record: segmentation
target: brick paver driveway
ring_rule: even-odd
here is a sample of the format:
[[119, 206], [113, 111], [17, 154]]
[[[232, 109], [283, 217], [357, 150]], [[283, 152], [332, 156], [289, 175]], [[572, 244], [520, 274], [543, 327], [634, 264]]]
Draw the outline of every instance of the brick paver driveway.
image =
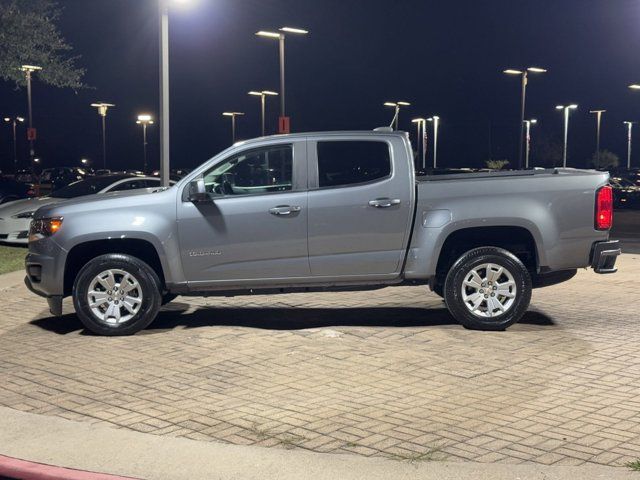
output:
[[0, 404], [20, 410], [83, 421], [104, 423], [151, 433], [245, 444], [301, 448], [322, 452], [353, 452], [365, 455], [385, 455], [400, 459], [434, 459], [572, 464], [588, 462], [616, 465], [640, 458], [640, 334], [638, 308], [640, 301], [640, 256], [625, 255], [620, 262], [621, 272], [610, 277], [582, 271], [570, 283], [535, 291], [531, 309], [523, 321], [506, 332], [470, 332], [452, 322], [440, 299], [423, 288], [390, 288], [374, 292], [261, 297], [193, 299], [181, 297], [163, 311], [153, 326], [135, 337], [101, 338], [85, 334], [72, 312], [59, 319], [49, 318], [43, 301], [19, 286], [3, 292], [3, 312], [0, 332]]

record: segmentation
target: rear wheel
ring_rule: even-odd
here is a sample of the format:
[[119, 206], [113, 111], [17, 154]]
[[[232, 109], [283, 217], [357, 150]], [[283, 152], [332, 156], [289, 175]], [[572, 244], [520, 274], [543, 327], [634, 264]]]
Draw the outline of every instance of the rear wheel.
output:
[[527, 269], [515, 255], [503, 249], [495, 247], [480, 247], [467, 252], [458, 259], [448, 272], [443, 292], [446, 304], [452, 315], [466, 328], [484, 330], [504, 330], [519, 320], [524, 314], [529, 306], [532, 288], [531, 278]]
[[155, 319], [161, 303], [160, 282], [154, 270], [138, 258], [122, 254], [107, 254], [94, 258], [82, 268], [76, 278], [73, 288], [73, 300], [76, 313], [86, 328], [96, 334], [112, 336], [133, 334], [147, 327]]

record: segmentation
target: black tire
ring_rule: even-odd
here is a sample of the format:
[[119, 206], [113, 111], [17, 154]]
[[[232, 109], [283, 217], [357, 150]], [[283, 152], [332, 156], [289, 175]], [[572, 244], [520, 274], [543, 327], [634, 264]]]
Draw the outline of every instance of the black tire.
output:
[[[162, 298], [159, 278], [151, 267], [136, 257], [124, 254], [105, 254], [97, 257], [88, 262], [79, 272], [74, 282], [72, 296], [76, 312], [85, 327], [92, 332], [99, 335], [112, 336], [131, 335], [145, 328], [155, 319], [161, 304]], [[94, 313], [89, 305], [88, 296], [89, 288], [96, 276], [107, 270], [123, 271], [132, 275], [137, 280], [142, 296], [138, 309], [131, 318], [121, 323], [111, 323], [101, 319]]]
[[179, 295], [169, 292], [168, 292], [164, 294], [163, 293], [162, 298], [161, 305], [163, 306], [171, 302], [176, 299]]
[[[527, 310], [531, 299], [532, 285], [530, 274], [521, 261], [509, 251], [495, 247], [479, 247], [471, 250], [462, 255], [453, 265], [447, 275], [444, 288], [444, 298], [448, 309], [455, 319], [465, 327], [470, 329], [495, 331], [504, 330], [519, 320]], [[506, 295], [515, 293], [515, 297], [504, 313], [499, 313], [501, 308], [492, 308], [497, 300], [504, 307], [502, 301], [509, 302], [508, 297], [492, 294], [488, 288], [501, 288], [495, 286], [507, 284], [503, 281], [497, 285], [495, 281], [508, 278], [505, 276], [497, 277], [493, 283], [477, 291], [472, 287], [466, 287], [465, 294], [470, 295], [477, 292], [480, 296], [480, 311], [475, 315], [465, 302], [462, 289], [464, 282], [474, 269], [486, 264], [492, 264], [502, 268], [512, 276], [515, 289], [509, 291]], [[494, 312], [493, 316], [481, 316], [488, 313], [490, 309]], [[480, 285], [485, 285], [489, 282], [484, 282]], [[485, 276], [489, 271], [485, 269]]]

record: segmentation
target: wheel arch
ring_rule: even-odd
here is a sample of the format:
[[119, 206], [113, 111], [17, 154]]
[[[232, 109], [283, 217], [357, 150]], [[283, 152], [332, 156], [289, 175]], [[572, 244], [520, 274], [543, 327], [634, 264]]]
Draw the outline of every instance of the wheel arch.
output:
[[64, 276], [64, 295], [70, 295], [72, 290], [75, 279], [81, 268], [92, 259], [104, 254], [127, 254], [135, 257], [147, 263], [156, 273], [164, 290], [166, 282], [163, 266], [158, 251], [150, 241], [136, 238], [118, 238], [113, 239], [91, 240], [77, 244], [69, 251], [66, 258]]

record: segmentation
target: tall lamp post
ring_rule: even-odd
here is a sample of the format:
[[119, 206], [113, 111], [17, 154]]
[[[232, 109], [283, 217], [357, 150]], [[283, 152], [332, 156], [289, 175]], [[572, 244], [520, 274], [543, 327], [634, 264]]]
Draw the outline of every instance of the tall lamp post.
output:
[[279, 40], [280, 81], [280, 116], [278, 124], [278, 134], [290, 133], [290, 118], [286, 116], [285, 103], [285, 43], [286, 33], [305, 35], [309, 33], [307, 30], [298, 28], [288, 27], [282, 27], [277, 32], [261, 30], [255, 33], [258, 36], [270, 38], [275, 38]]
[[24, 123], [24, 118], [19, 116], [12, 117], [5, 117], [4, 121], [12, 124], [13, 153], [14, 161], [14, 173], [17, 173], [18, 168], [17, 149], [17, 123]]
[[437, 155], [438, 137], [438, 133], [440, 120], [440, 116], [432, 116], [426, 120], [433, 123], [433, 132], [434, 130], [433, 139], [433, 168], [435, 169], [437, 166]]
[[417, 135], [416, 146], [417, 152], [421, 159], [421, 163], [422, 171], [426, 170], [426, 151], [427, 145], [426, 122], [426, 118], [414, 118], [411, 123], [415, 123], [417, 127]]
[[517, 167], [519, 170], [522, 166], [523, 144], [524, 130], [525, 126], [524, 122], [525, 118], [526, 94], [529, 73], [546, 73], [548, 70], [538, 67], [531, 67], [524, 69], [507, 69], [502, 72], [511, 75], [521, 75], [521, 110], [519, 142], [518, 164]]
[[626, 122], [622, 122], [627, 126], [627, 170], [630, 170], [631, 166], [631, 161], [632, 141], [632, 130], [633, 124], [637, 123], [636, 122], [628, 121], [624, 121]]
[[524, 120], [524, 122], [526, 129], [525, 137], [526, 141], [525, 158], [525, 169], [529, 168], [530, 149], [531, 143], [531, 126], [537, 124], [537, 120], [535, 119]]
[[146, 175], [147, 169], [147, 127], [154, 124], [153, 117], [149, 114], [139, 114], [136, 123], [142, 125], [143, 135], [143, 171]]
[[591, 110], [589, 113], [596, 115], [596, 159], [599, 166], [600, 160], [600, 142], [601, 124], [602, 114], [606, 112], [606, 110]]
[[106, 118], [108, 109], [116, 105], [112, 104], [101, 102], [96, 103], [92, 103], [91, 106], [97, 109], [98, 113], [101, 118], [102, 134], [102, 150], [103, 168], [107, 169], [106, 168]]
[[236, 143], [235, 142], [236, 136], [236, 117], [238, 116], [242, 116], [245, 114], [242, 112], [223, 112], [223, 116], [229, 117], [231, 118], [232, 134], [232, 144]]
[[28, 109], [28, 123], [27, 138], [29, 142], [29, 154], [31, 162], [33, 163], [35, 159], [35, 150], [34, 143], [36, 139], [36, 130], [33, 126], [32, 103], [32, 86], [31, 88], [32, 73], [36, 71], [42, 70], [43, 67], [31, 65], [23, 65], [19, 68], [25, 73], [27, 85]]
[[278, 94], [277, 92], [266, 90], [261, 91], [249, 91], [248, 94], [254, 96], [259, 96], [261, 99], [261, 132], [262, 136], [265, 136], [265, 120], [266, 100], [266, 96], [277, 96]]
[[566, 168], [567, 164], [568, 139], [569, 115], [571, 110], [577, 109], [577, 105], [573, 104], [567, 106], [559, 105], [555, 108], [564, 112], [564, 137], [563, 160], [563, 167]]
[[398, 130], [400, 108], [406, 106], [410, 106], [411, 104], [405, 101], [399, 101], [395, 102], [385, 102], [384, 105], [385, 106], [394, 108], [395, 113], [390, 126], [397, 130]]

